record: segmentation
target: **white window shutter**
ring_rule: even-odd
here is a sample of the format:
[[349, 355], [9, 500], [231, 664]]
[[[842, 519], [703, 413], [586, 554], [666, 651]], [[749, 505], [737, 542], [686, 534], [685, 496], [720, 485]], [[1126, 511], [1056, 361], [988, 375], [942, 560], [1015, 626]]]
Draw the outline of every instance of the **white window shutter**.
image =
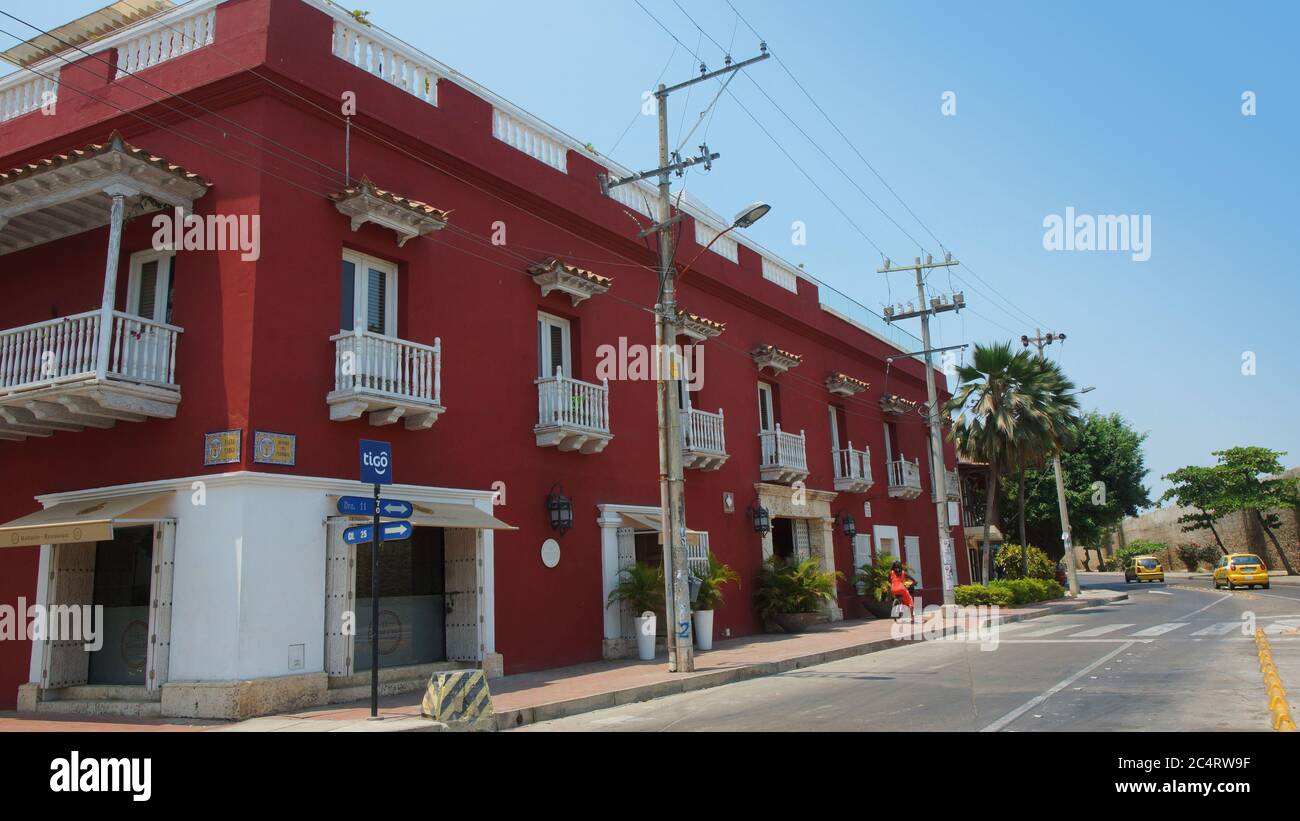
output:
[[173, 607], [173, 587], [175, 556], [175, 540], [176, 522], [164, 521], [154, 525], [154, 542], [152, 554], [150, 632], [150, 641], [147, 650], [147, 668], [146, 687], [150, 690], [157, 690], [169, 680], [170, 641]]
[[916, 536], [904, 536], [905, 563], [909, 565], [912, 575], [915, 579], [917, 588], [924, 587], [920, 553], [920, 539]]

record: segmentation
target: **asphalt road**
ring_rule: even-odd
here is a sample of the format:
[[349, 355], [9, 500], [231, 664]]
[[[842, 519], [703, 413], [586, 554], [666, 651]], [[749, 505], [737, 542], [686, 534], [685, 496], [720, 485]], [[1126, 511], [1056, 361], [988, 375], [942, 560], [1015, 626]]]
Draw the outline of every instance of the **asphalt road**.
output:
[[972, 641], [931, 641], [722, 687], [648, 701], [527, 726], [515, 732], [596, 731], [915, 731], [938, 730], [993, 731], [1098, 731], [1189, 730], [1270, 731], [1271, 720], [1253, 638], [1254, 625], [1265, 628], [1284, 684], [1292, 694], [1292, 709], [1300, 708], [1300, 586], [1273, 584], [1271, 591], [1213, 591], [1208, 581], [1171, 579], [1167, 584], [1125, 585], [1119, 575], [1089, 574], [1084, 587], [1127, 590], [1129, 601], [1005, 626], [999, 631], [996, 649], [985, 650]]

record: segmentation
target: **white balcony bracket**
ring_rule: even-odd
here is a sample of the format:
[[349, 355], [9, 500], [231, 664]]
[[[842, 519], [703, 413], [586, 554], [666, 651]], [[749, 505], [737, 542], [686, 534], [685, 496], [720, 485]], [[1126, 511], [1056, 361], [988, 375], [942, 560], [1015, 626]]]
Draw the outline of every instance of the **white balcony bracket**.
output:
[[804, 360], [801, 355], [782, 350], [772, 345], [763, 345], [754, 349], [751, 354], [759, 370], [767, 369], [776, 374], [781, 374], [792, 368], [796, 367]]
[[560, 260], [553, 257], [529, 267], [528, 272], [544, 298], [554, 291], [569, 295], [572, 305], [576, 306], [592, 296], [606, 293], [612, 285], [612, 279], [581, 268], [565, 264]]
[[402, 247], [412, 238], [419, 237], [445, 227], [449, 213], [423, 202], [412, 200], [378, 188], [364, 175], [359, 183], [329, 197], [339, 212], [350, 218], [351, 229], [355, 232], [368, 222], [396, 232], [398, 246]]
[[834, 372], [826, 378], [826, 386], [829, 392], [839, 396], [850, 397], [865, 391], [870, 387], [869, 383], [855, 378], [841, 372]]

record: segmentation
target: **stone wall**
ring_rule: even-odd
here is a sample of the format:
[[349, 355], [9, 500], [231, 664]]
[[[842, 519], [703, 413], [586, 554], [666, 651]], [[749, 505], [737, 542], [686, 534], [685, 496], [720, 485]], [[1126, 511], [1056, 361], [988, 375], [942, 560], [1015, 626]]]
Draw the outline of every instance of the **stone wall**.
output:
[[[1176, 546], [1189, 543], [1217, 547], [1213, 534], [1208, 528], [1184, 532], [1177, 519], [1186, 512], [1184, 508], [1168, 507], [1125, 519], [1112, 539], [1108, 555], [1118, 548], [1138, 540], [1150, 540], [1168, 545], [1168, 549], [1159, 555], [1167, 568], [1181, 570], [1186, 568], [1176, 557]], [[1282, 570], [1284, 566], [1276, 549], [1253, 513], [1239, 512], [1216, 520], [1215, 526], [1224, 545], [1229, 552], [1246, 552], [1258, 554], [1271, 570]], [[1294, 568], [1300, 572], [1300, 515], [1293, 507], [1274, 511], [1280, 521], [1274, 533]], [[1095, 565], [1095, 551], [1092, 555]]]

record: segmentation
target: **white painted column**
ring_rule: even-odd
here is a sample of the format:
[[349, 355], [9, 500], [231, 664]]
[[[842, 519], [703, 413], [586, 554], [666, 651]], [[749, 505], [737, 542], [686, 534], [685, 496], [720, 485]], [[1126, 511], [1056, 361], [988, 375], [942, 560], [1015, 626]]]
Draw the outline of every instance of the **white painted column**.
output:
[[616, 640], [622, 638], [621, 608], [606, 606], [611, 592], [617, 586], [620, 570], [619, 563], [617, 530], [622, 524], [622, 516], [616, 512], [602, 510], [597, 520], [601, 535], [601, 552], [602, 584], [601, 605], [603, 609], [603, 635], [606, 640]]
[[117, 275], [120, 258], [122, 225], [124, 220], [124, 204], [126, 196], [135, 196], [138, 192], [126, 186], [116, 184], [105, 187], [104, 192], [112, 199], [103, 293], [100, 312], [97, 346], [96, 371], [97, 379], [103, 380], [107, 374], [112, 337]]

